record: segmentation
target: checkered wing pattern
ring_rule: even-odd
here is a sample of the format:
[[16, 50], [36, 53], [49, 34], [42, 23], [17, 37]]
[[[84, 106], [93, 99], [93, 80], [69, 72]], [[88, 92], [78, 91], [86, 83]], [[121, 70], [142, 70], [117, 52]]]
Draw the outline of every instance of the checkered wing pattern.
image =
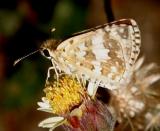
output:
[[140, 37], [140, 32], [138, 27], [136, 23], [133, 19], [124, 19], [103, 25], [78, 33], [74, 36], [63, 41], [57, 48], [54, 52], [54, 56], [57, 63], [60, 69], [66, 73], [75, 74], [87, 80], [91, 80], [99, 83], [99, 85], [110, 89], [114, 89], [118, 87], [117, 84], [118, 84], [127, 77], [127, 75], [131, 70], [132, 65], [134, 64], [137, 58], [140, 51], [140, 46], [141, 42]]

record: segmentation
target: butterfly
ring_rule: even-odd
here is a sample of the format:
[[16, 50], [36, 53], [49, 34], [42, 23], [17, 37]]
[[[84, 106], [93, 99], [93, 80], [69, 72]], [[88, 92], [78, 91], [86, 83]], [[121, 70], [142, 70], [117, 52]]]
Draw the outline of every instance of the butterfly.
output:
[[130, 71], [138, 56], [139, 55], [141, 42], [140, 33], [137, 23], [132, 19], [122, 19], [117, 21], [116, 21], [95, 27], [96, 28], [89, 29], [75, 34], [71, 37], [62, 41], [51, 40], [47, 40], [41, 47], [43, 51], [48, 51], [48, 55], [47, 57], [51, 59], [53, 66], [52, 68], [57, 69], [64, 72], [68, 74], [74, 74], [81, 78], [84, 78], [85, 80], [98, 82], [98, 85], [110, 89], [116, 89], [118, 84], [127, 77], [127, 75]]
[[[97, 86], [101, 86], [112, 90], [118, 88], [118, 84], [125, 80], [128, 76], [131, 71], [134, 64], [139, 54], [141, 44], [140, 31], [137, 24], [135, 20], [131, 19], [120, 19], [120, 20], [109, 23], [76, 33], [71, 37], [61, 41], [58, 41], [53, 39], [45, 41], [40, 48], [41, 53], [52, 61], [53, 66], [47, 71], [50, 72], [50, 69], [54, 69], [58, 77], [59, 72], [63, 72], [67, 74], [73, 74], [88, 81], [92, 81], [94, 83], [98, 83]], [[49, 78], [50, 73], [48, 73]]]

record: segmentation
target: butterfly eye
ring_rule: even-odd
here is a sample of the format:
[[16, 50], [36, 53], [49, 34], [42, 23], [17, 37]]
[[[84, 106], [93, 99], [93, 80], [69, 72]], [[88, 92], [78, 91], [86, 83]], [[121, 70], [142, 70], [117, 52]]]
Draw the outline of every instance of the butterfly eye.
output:
[[41, 51], [42, 55], [50, 59], [51, 57], [48, 50], [46, 49], [45, 49]]

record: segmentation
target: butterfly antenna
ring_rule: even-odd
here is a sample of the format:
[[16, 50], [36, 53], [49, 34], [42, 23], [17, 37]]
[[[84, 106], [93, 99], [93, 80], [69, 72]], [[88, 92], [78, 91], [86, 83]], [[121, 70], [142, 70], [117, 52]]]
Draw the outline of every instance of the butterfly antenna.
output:
[[40, 51], [42, 49], [38, 49], [38, 50], [32, 52], [25, 56], [18, 59], [14, 61], [13, 66], [17, 65], [20, 61], [36, 53]]

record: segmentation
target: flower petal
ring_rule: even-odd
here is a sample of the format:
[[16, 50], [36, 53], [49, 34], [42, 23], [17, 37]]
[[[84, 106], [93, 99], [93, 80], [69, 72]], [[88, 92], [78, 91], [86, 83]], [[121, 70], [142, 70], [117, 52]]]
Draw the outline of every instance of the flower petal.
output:
[[55, 128], [63, 123], [64, 119], [63, 117], [52, 117], [48, 118], [39, 123], [38, 127], [39, 126], [40, 127], [47, 128], [51, 128], [52, 130], [55, 129]]
[[135, 63], [134, 68], [135, 71], [139, 69], [140, 69], [140, 68], [142, 65], [144, 61], [144, 56], [140, 58], [139, 58], [137, 62]]
[[37, 110], [44, 111], [45, 112], [52, 113], [52, 108], [44, 109], [46, 108], [37, 108]]
[[140, 69], [138, 69], [140, 70], [136, 72], [136, 76], [140, 79], [141, 79], [145, 78], [149, 71], [151, 71], [151, 70], [156, 68], [158, 66], [154, 63], [150, 63], [150, 64], [145, 66]]
[[47, 103], [41, 102], [36, 103], [42, 108], [50, 108], [50, 105]]
[[160, 74], [156, 74], [158, 75], [151, 75], [147, 77], [143, 80], [144, 84], [146, 84], [147, 87], [151, 85], [160, 79]]
[[42, 111], [51, 113], [52, 111], [52, 109], [50, 105], [48, 100], [44, 97], [42, 97], [42, 102], [37, 102], [37, 103], [39, 106], [40, 107], [36, 110], [41, 110]]

